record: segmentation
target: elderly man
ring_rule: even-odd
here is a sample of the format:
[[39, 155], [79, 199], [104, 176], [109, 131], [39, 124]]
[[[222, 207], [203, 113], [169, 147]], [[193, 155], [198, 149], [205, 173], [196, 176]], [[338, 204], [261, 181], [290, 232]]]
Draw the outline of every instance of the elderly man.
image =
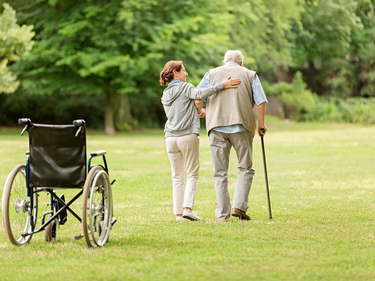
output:
[[[265, 118], [266, 105], [268, 101], [256, 72], [243, 67], [243, 56], [240, 50], [228, 50], [225, 54], [222, 66], [209, 70], [204, 76], [197, 88], [205, 88], [216, 84], [229, 76], [240, 79], [241, 83], [238, 88], [228, 89], [219, 94], [215, 94], [207, 98], [205, 111], [206, 117], [206, 128], [208, 133], [212, 157], [217, 204], [215, 213], [216, 217], [219, 221], [227, 221], [231, 215], [242, 220], [251, 220], [250, 216], [246, 213], [249, 206], [248, 199], [253, 178], [255, 172], [252, 168], [252, 152], [253, 140], [256, 130], [261, 137], [266, 133]], [[228, 189], [228, 171], [231, 147], [235, 149], [238, 162], [238, 176], [234, 194], [232, 209]], [[254, 110], [256, 105], [257, 111], [257, 122]]]

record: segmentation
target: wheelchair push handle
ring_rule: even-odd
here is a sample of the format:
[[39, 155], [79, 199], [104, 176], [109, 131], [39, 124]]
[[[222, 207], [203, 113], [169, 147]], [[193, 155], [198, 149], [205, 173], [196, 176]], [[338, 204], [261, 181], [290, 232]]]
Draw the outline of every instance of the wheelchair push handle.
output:
[[18, 120], [18, 124], [22, 125], [26, 125], [25, 126], [21, 132], [21, 134], [22, 136], [27, 129], [28, 131], [28, 129], [31, 124], [31, 119], [27, 118], [21, 118], [19, 119]]
[[81, 119], [78, 119], [73, 121], [73, 125], [79, 127], [77, 126], [81, 126], [85, 125], [85, 120]]
[[75, 136], [79, 136], [78, 135], [82, 130], [82, 129], [85, 125], [85, 120], [81, 119], [76, 119], [78, 120], [74, 120], [73, 123], [74, 126], [79, 127], [75, 135]]
[[21, 124], [27, 125], [31, 124], [31, 119], [27, 118], [21, 118], [19, 119], [18, 120], [18, 124], [23, 125]]

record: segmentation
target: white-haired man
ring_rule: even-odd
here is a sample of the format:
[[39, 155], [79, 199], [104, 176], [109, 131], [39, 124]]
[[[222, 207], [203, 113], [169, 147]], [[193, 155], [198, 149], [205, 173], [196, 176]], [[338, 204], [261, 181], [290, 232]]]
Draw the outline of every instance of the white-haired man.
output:
[[[266, 133], [265, 118], [266, 105], [268, 101], [256, 72], [243, 67], [243, 56], [240, 50], [228, 50], [225, 54], [222, 66], [209, 70], [204, 76], [197, 88], [205, 88], [216, 84], [229, 76], [233, 78], [239, 78], [241, 81], [237, 88], [227, 89], [219, 94], [215, 94], [207, 98], [205, 111], [206, 117], [206, 128], [208, 133], [212, 157], [217, 204], [215, 213], [216, 217], [219, 221], [227, 221], [231, 215], [242, 220], [251, 220], [250, 216], [246, 213], [249, 206], [248, 200], [253, 178], [255, 172], [252, 167], [252, 152], [253, 140], [256, 130], [261, 137]], [[232, 210], [228, 188], [228, 172], [231, 147], [235, 149], [238, 162], [238, 175], [233, 199]], [[257, 109], [257, 118], [254, 110], [255, 106]]]

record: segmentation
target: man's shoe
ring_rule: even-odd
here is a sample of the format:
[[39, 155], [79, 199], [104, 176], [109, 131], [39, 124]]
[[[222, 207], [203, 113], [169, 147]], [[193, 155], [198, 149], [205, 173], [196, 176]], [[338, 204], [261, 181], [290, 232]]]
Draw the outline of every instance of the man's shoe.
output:
[[237, 217], [241, 220], [251, 220], [250, 216], [246, 214], [247, 213], [239, 209], [233, 208], [232, 211], [232, 216]]
[[193, 221], [200, 220], [200, 218], [191, 210], [185, 210], [187, 209], [183, 210], [183, 218], [188, 219]]

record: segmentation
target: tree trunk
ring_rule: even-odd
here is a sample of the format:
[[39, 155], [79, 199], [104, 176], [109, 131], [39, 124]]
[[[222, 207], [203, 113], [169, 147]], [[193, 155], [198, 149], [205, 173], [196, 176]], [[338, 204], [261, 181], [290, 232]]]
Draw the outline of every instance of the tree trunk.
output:
[[106, 134], [109, 135], [114, 135], [116, 132], [114, 122], [114, 113], [112, 99], [112, 95], [110, 92], [106, 92], [105, 95], [106, 95], [105, 106], [105, 120], [104, 124], [105, 128], [104, 129]]
[[124, 130], [131, 129], [132, 123], [133, 125], [133, 120], [130, 109], [129, 96], [126, 94], [121, 94], [123, 95], [118, 95], [115, 104], [115, 125], [118, 130]]
[[308, 62], [308, 67], [309, 73], [308, 71], [309, 79], [309, 83], [311, 88], [313, 92], [318, 93], [320, 92], [318, 88], [318, 85], [316, 80], [317, 78], [317, 69], [316, 69], [314, 64], [310, 59]]
[[293, 76], [290, 71], [285, 70], [284, 67], [280, 67], [282, 66], [278, 67], [277, 78], [277, 82], [281, 82], [281, 81], [289, 83], [293, 80]]

